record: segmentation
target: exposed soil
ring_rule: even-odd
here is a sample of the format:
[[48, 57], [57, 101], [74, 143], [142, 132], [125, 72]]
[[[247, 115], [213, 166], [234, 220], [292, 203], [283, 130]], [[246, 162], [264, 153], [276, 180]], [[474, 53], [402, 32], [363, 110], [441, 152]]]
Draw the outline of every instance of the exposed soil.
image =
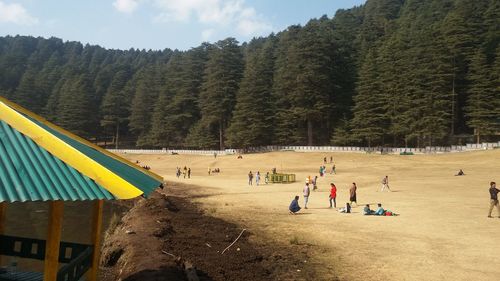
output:
[[[490, 181], [500, 182], [500, 149], [473, 152], [406, 156], [352, 153], [306, 153], [282, 152], [246, 154], [239, 160], [236, 155], [221, 155], [216, 158], [203, 155], [123, 155], [133, 161], [137, 160], [151, 167], [153, 171], [163, 176], [169, 187], [173, 182], [190, 184], [183, 187], [193, 195], [188, 199], [202, 205], [210, 215], [249, 228], [252, 233], [250, 241], [274, 246], [278, 243], [286, 243], [295, 253], [295, 243], [313, 245], [306, 250], [310, 258], [297, 269], [314, 268], [315, 276], [306, 279], [316, 281], [337, 279], [344, 280], [398, 281], [405, 280], [453, 280], [457, 281], [482, 280], [499, 280], [500, 268], [490, 265], [497, 259], [500, 248], [498, 237], [500, 218], [488, 218], [489, 196], [488, 190]], [[323, 157], [334, 157], [338, 174], [329, 174], [318, 178], [318, 190], [311, 193], [307, 210], [301, 210], [301, 215], [289, 216], [287, 208], [294, 195], [302, 195], [305, 177], [318, 175], [319, 166], [323, 165]], [[248, 186], [248, 171], [262, 174], [276, 167], [279, 172], [296, 173], [297, 182], [289, 184], [265, 184]], [[328, 207], [329, 185], [332, 181], [337, 185], [337, 207], [343, 206], [349, 199], [349, 189], [353, 182], [357, 183], [359, 206], [354, 206], [352, 214], [342, 214]], [[377, 203], [382, 203], [384, 207], [401, 215], [396, 217], [362, 216], [362, 209], [365, 203], [375, 207]], [[176, 167], [190, 166], [192, 173], [189, 179], [175, 176]], [[381, 192], [381, 178], [389, 175], [391, 192]], [[208, 175], [207, 167], [220, 169], [220, 173]], [[465, 176], [454, 176], [459, 169], [463, 169]], [[289, 262], [289, 270], [293, 271], [293, 263]], [[498, 216], [495, 209], [492, 216]]]
[[123, 218], [112, 234], [108, 235], [104, 244], [101, 262], [102, 267], [101, 280], [187, 280], [183, 268], [183, 262], [188, 261], [194, 265], [200, 280], [314, 280], [314, 272], [306, 266], [310, 253], [310, 244], [290, 243], [277, 244], [274, 240], [269, 243], [260, 243], [264, 239], [250, 229], [246, 229], [235, 244], [222, 254], [223, 250], [231, 244], [240, 234], [245, 226], [239, 226], [209, 215], [210, 210], [205, 211], [198, 205], [191, 203], [182, 184], [169, 185], [169, 189], [153, 193], [151, 198], [138, 200], [135, 205]]

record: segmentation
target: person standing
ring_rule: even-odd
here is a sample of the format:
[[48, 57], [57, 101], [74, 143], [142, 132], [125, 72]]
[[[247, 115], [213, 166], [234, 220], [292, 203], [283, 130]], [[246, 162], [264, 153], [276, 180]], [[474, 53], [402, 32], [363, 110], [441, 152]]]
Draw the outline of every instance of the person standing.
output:
[[188, 179], [190, 179], [191, 173], [191, 168], [188, 168], [187, 175], [188, 175]]
[[269, 183], [269, 179], [270, 175], [268, 171], [265, 176], [265, 184], [267, 185]]
[[248, 185], [252, 185], [253, 175], [251, 170], [248, 175]]
[[327, 162], [327, 157], [326, 158], [325, 156], [323, 160], [325, 165]]
[[187, 168], [188, 167], [184, 166], [183, 171], [183, 177], [185, 180], [187, 172]]
[[330, 156], [330, 163], [333, 163], [333, 158], [334, 157]]
[[499, 219], [500, 217], [500, 207], [498, 199], [498, 194], [500, 191], [500, 190], [496, 188], [496, 183], [494, 182], [490, 182], [490, 186], [489, 190], [490, 196], [490, 206], [488, 216], [490, 218], [492, 218], [491, 214], [494, 207], [496, 206], [498, 213]]
[[336, 167], [334, 163], [331, 170], [331, 173], [329, 174], [336, 174]]
[[304, 202], [304, 209], [308, 209], [307, 207], [308, 199], [310, 194], [310, 190], [309, 183], [306, 183], [303, 190]]
[[389, 179], [388, 181], [388, 177], [387, 174], [382, 180], [381, 184], [382, 182], [381, 192], [382, 192], [387, 188], [388, 191], [391, 192], [391, 189], [389, 187], [389, 183], [388, 185]]
[[355, 202], [357, 206], [357, 187], [355, 183], [353, 182], [351, 187], [349, 191], [350, 191], [350, 197], [351, 207], [353, 204], [351, 203]]
[[333, 203], [333, 207], [336, 208], [336, 201], [337, 189], [334, 183], [329, 184], [331, 185], [330, 195], [329, 196], [330, 208], [332, 208], [332, 201]]
[[256, 185], [259, 186], [260, 180], [260, 171], [258, 171], [255, 177]]
[[313, 185], [313, 191], [316, 191], [317, 189], [317, 182], [318, 176], [315, 176], [315, 177], [312, 183]]

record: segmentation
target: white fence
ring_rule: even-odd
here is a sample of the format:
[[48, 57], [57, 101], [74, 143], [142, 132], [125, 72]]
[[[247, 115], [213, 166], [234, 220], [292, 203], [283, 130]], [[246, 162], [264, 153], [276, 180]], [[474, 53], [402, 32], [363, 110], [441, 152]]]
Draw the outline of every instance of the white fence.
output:
[[133, 149], [109, 149], [109, 151], [114, 153], [137, 154], [187, 154], [212, 156], [216, 154], [219, 155], [230, 155], [238, 153], [254, 153], [280, 151], [313, 152], [346, 152], [369, 153], [395, 154], [406, 153], [422, 154], [425, 153], [436, 153], [459, 152], [500, 148], [500, 142], [494, 143], [468, 144], [462, 146], [455, 145], [451, 146], [430, 146], [423, 148], [408, 148], [400, 147], [396, 148], [378, 147], [370, 147], [334, 146], [267, 146], [251, 148], [245, 150], [231, 149], [227, 149], [222, 151], [218, 150], [187, 150], [167, 149], [155, 150]]
[[189, 150], [167, 149], [129, 149], [109, 149], [107, 150], [114, 153], [131, 154], [186, 154], [207, 155], [211, 156], [218, 155], [226, 155], [235, 154], [237, 150], [231, 149], [227, 149], [223, 151], [217, 150]]

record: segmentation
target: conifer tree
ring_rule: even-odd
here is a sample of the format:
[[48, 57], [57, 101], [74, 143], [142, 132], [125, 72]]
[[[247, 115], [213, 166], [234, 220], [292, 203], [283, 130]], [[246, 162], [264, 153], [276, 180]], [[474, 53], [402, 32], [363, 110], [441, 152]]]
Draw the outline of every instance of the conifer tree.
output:
[[62, 127], [78, 135], [85, 136], [89, 136], [93, 129], [97, 124], [93, 123], [93, 118], [89, 118], [94, 111], [91, 96], [94, 90], [93, 89], [88, 75], [83, 74], [77, 77], [67, 80], [61, 89], [57, 106], [57, 123]]
[[233, 147], [246, 147], [272, 144], [273, 113], [271, 95], [271, 90], [273, 78], [274, 50], [275, 38], [271, 36], [265, 40], [261, 38], [252, 40], [246, 47], [246, 53], [245, 58], [246, 64], [239, 90], [237, 96], [237, 101], [231, 122], [231, 125], [228, 130], [228, 142]]
[[[215, 128], [218, 135], [213, 135], [214, 139], [218, 139], [218, 145], [221, 150], [225, 148], [225, 132], [228, 125], [235, 102], [235, 98], [241, 78], [243, 69], [243, 65], [242, 54], [237, 40], [233, 38], [227, 38], [227, 39], [216, 42], [213, 48], [209, 51], [207, 64], [204, 74], [204, 78], [200, 95], [199, 103], [201, 111], [201, 115], [200, 126], [213, 129]], [[191, 132], [196, 133], [196, 131]]]
[[101, 126], [111, 128], [114, 132], [114, 139], [115, 147], [118, 148], [120, 131], [121, 125], [124, 125], [128, 118], [129, 114], [129, 103], [130, 98], [125, 90], [126, 83], [130, 77], [130, 71], [126, 68], [117, 72], [114, 76], [101, 105], [102, 117], [101, 122]]
[[357, 95], [354, 97], [353, 118], [350, 125], [352, 128], [352, 140], [357, 143], [365, 143], [370, 147], [374, 144], [380, 144], [380, 140], [387, 128], [387, 123], [385, 107], [385, 100], [383, 92], [383, 87], [379, 78], [379, 67], [376, 60], [377, 54], [372, 51], [368, 53], [359, 73], [359, 81], [357, 87]]
[[154, 107], [154, 103], [157, 99], [161, 81], [159, 74], [155, 65], [140, 70], [136, 76], [137, 83], [135, 87], [135, 91], [130, 110], [129, 125], [131, 132], [138, 136], [137, 144], [139, 145], [148, 143], [148, 139], [146, 136], [150, 129], [152, 120], [152, 114]]
[[498, 107], [499, 103], [498, 101], [500, 97], [498, 89], [498, 76], [493, 76], [498, 73], [496, 70], [490, 71], [487, 62], [486, 55], [480, 50], [478, 50], [472, 59], [470, 72], [467, 78], [471, 81], [471, 85], [468, 91], [469, 95], [468, 97], [466, 110], [468, 118], [468, 125], [473, 128], [477, 143], [480, 143], [481, 136], [490, 134], [500, 130], [499, 125], [499, 116], [500, 111]]

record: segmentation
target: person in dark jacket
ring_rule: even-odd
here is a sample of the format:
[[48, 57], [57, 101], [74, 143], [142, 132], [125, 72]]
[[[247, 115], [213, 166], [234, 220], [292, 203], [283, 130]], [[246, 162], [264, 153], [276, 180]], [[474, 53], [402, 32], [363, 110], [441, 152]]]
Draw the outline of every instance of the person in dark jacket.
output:
[[500, 207], [497, 194], [500, 192], [500, 190], [496, 188], [496, 183], [494, 182], [490, 182], [490, 186], [489, 190], [490, 196], [490, 206], [488, 216], [490, 218], [492, 218], [491, 214], [494, 207], [496, 206], [498, 213], [500, 219]]
[[356, 203], [357, 206], [357, 188], [356, 183], [353, 182], [351, 187], [349, 191], [350, 193], [350, 199], [351, 205], [352, 207], [353, 203]]
[[301, 207], [300, 207], [298, 202], [299, 198], [299, 196], [295, 196], [295, 197], [292, 201], [289, 207], [289, 210], [291, 214], [294, 214], [301, 210]]

